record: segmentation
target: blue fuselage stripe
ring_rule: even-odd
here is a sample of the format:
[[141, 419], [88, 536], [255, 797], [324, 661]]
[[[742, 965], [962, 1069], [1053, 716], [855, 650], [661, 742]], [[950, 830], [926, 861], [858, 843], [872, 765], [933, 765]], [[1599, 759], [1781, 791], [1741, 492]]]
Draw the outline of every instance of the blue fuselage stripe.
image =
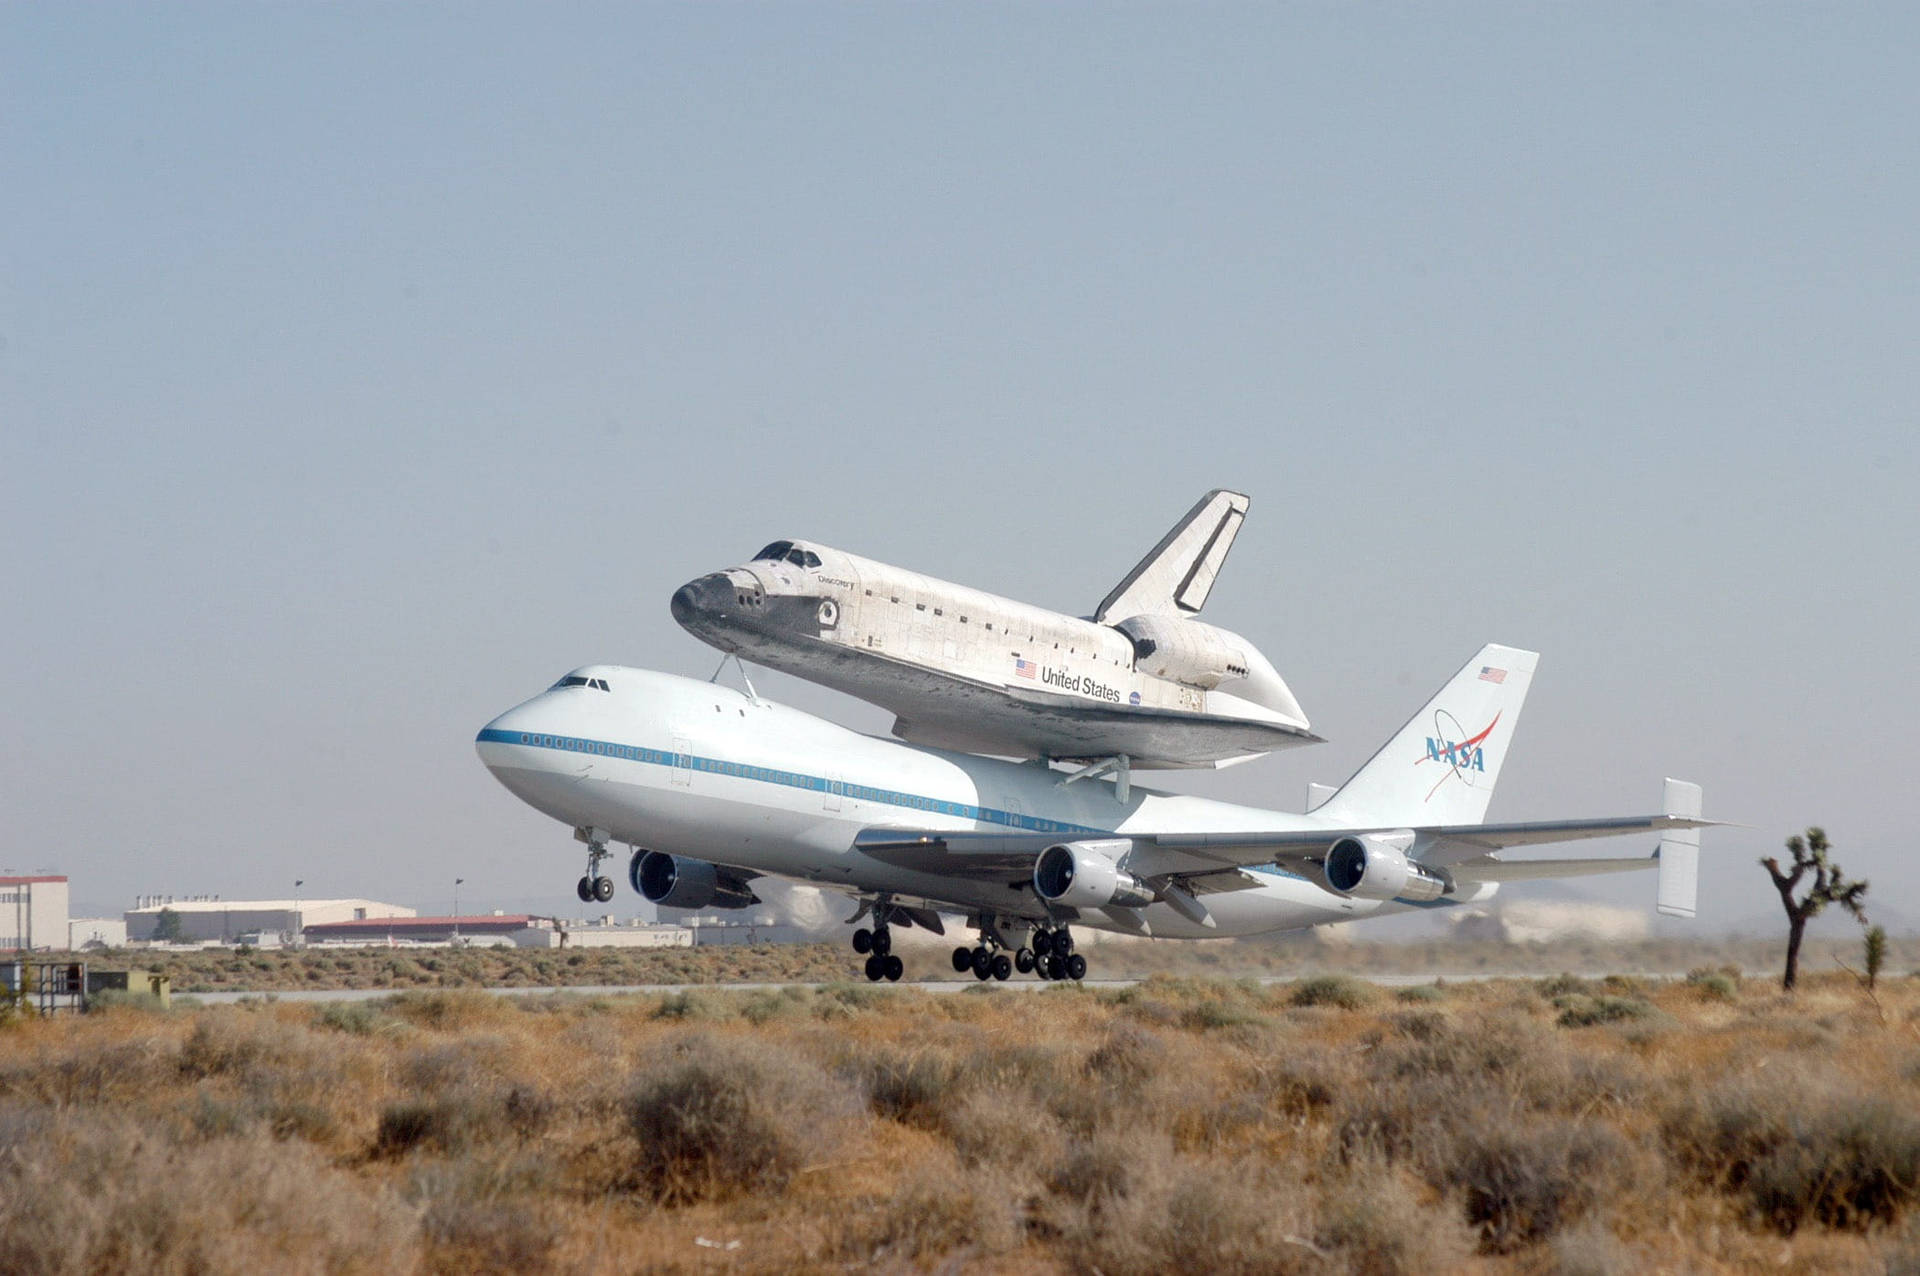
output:
[[830, 791], [847, 798], [1042, 833], [1107, 833], [1111, 830], [909, 793], [838, 781], [815, 775], [744, 764], [693, 754], [678, 755], [674, 751], [573, 736], [486, 729], [479, 734], [479, 741], [615, 758], [656, 766], [725, 775], [734, 778], [826, 794]]

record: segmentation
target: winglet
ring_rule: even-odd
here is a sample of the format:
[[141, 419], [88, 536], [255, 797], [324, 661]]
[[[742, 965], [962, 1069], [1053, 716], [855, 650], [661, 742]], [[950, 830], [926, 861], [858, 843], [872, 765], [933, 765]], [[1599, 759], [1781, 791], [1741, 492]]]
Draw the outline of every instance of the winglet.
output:
[[[1695, 827], [1666, 830], [1662, 837], [1658, 849], [1657, 911], [1663, 915], [1692, 918], [1696, 915], [1700, 830]], [[1667, 778], [1664, 791], [1664, 813], [1671, 817], [1700, 819], [1702, 807], [1702, 789], [1698, 784]]]
[[1217, 488], [1205, 495], [1101, 603], [1092, 619], [1104, 624], [1147, 613], [1195, 614], [1201, 610], [1251, 504], [1246, 495]]

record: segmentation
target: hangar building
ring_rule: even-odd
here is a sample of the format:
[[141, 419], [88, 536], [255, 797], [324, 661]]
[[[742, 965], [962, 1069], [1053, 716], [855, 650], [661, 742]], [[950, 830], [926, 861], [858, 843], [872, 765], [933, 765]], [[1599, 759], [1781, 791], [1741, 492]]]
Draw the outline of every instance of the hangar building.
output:
[[179, 919], [179, 941], [235, 943], [248, 934], [275, 934], [290, 937], [316, 925], [353, 920], [414, 917], [416, 909], [364, 899], [224, 900], [214, 897], [175, 899], [171, 897], [145, 897], [139, 906], [124, 913], [129, 941], [154, 941], [162, 912], [169, 911]]

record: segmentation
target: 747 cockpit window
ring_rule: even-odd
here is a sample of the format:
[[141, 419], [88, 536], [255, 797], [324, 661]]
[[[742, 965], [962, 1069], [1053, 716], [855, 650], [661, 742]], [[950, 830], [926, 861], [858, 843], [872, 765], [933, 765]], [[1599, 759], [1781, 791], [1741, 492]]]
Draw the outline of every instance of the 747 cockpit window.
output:
[[610, 687], [605, 679], [587, 677], [575, 675], [568, 675], [555, 684], [553, 689], [568, 687], [580, 686], [603, 691], [610, 691]]

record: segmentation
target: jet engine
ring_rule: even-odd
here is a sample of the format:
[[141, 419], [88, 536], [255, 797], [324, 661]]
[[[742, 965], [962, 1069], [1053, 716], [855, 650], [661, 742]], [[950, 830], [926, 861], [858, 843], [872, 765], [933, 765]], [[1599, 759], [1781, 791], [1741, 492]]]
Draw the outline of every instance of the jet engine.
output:
[[1426, 901], [1440, 897], [1451, 889], [1451, 881], [1423, 865], [1408, 860], [1405, 852], [1414, 839], [1411, 830], [1385, 834], [1366, 834], [1343, 837], [1332, 845], [1323, 864], [1328, 887], [1341, 895], [1366, 899]]
[[1155, 901], [1155, 892], [1138, 878], [1120, 868], [1117, 861], [1132, 845], [1126, 838], [1056, 844], [1045, 849], [1034, 863], [1033, 882], [1036, 893], [1049, 903], [1078, 908], [1143, 907]]
[[634, 887], [649, 901], [659, 906], [680, 909], [737, 909], [750, 907], [760, 902], [744, 882], [724, 874], [713, 863], [649, 850], [636, 860], [631, 871]]

